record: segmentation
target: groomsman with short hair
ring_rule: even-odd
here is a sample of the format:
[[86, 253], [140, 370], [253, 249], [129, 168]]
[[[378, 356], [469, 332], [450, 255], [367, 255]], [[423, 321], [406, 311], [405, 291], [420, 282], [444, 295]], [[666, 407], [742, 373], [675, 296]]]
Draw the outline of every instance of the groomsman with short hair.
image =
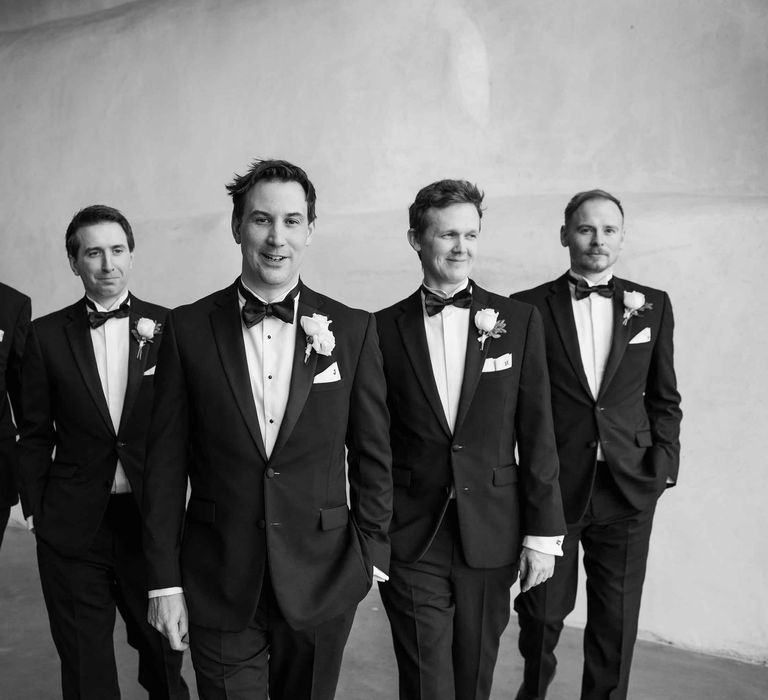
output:
[[680, 448], [679, 431], [682, 415], [673, 362], [673, 313], [667, 293], [613, 275], [625, 237], [624, 212], [619, 199], [601, 189], [577, 193], [567, 205], [559, 240], [570, 252], [570, 270], [556, 280], [512, 296], [537, 307], [544, 320], [554, 419], [560, 465], [560, 485], [569, 529], [552, 578], [540, 587], [518, 595], [515, 603], [520, 625], [519, 648], [525, 660], [524, 681], [517, 696], [518, 700], [543, 700], [556, 669], [555, 650], [565, 618], [576, 604], [579, 544], [583, 545], [587, 587], [587, 622], [584, 634], [584, 661], [581, 700], [624, 700], [627, 692], [653, 518], [658, 497], [677, 481]]
[[127, 290], [135, 252], [132, 228], [121, 212], [109, 206], [93, 205], [78, 212], [67, 227], [65, 242], [70, 268], [82, 281], [86, 295], [72, 305], [33, 321], [22, 368], [22, 415], [19, 457], [23, 510], [36, 534], [39, 571], [53, 638], [61, 660], [63, 699], [120, 699], [113, 641], [116, 608], [125, 621], [128, 643], [139, 651], [138, 680], [152, 699], [186, 700], [190, 694], [180, 674], [183, 654], [171, 650], [146, 619], [147, 576], [141, 539], [142, 481], [146, 439], [153, 399], [154, 371], [167, 309], [141, 300]]
[[407, 298], [376, 314], [387, 382], [387, 401], [391, 416], [390, 438], [393, 454], [394, 510], [391, 528], [392, 558], [389, 581], [379, 586], [390, 622], [398, 666], [400, 700], [481, 700], [489, 698], [500, 637], [510, 618], [510, 589], [519, 572], [524, 591], [551, 577], [565, 527], [557, 478], [558, 466], [551, 414], [541, 317], [534, 307], [486, 291], [469, 277], [479, 245], [483, 196], [476, 186], [461, 180], [441, 180], [421, 189], [411, 207], [408, 241], [419, 256], [424, 283]]

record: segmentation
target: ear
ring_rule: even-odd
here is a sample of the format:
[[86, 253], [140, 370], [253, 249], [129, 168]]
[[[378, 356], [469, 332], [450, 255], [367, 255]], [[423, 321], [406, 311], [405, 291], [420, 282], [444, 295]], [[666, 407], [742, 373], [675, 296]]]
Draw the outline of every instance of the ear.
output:
[[131, 251], [130, 254], [129, 265], [129, 269], [132, 269], [134, 260], [134, 251]]
[[240, 221], [233, 212], [231, 219], [231, 228], [234, 240], [238, 246], [241, 242], [241, 236], [239, 231], [240, 225]]
[[308, 224], [308, 231], [307, 236], [305, 241], [305, 245], [310, 245], [315, 228], [315, 221], [312, 221], [312, 222]]
[[561, 245], [564, 247], [568, 247], [567, 231], [565, 225], [562, 225], [560, 231], [560, 237]]
[[407, 234], [407, 238], [409, 243], [414, 250], [419, 254], [421, 250], [421, 244], [418, 235], [414, 229], [408, 229]]
[[76, 266], [76, 260], [70, 255], [68, 258], [69, 264], [71, 269], [75, 276], [80, 276], [80, 274]]

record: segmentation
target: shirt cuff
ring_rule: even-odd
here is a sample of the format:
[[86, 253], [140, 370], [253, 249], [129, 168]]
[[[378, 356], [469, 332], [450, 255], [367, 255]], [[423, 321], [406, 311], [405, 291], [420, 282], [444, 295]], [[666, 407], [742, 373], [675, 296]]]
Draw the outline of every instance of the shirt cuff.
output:
[[389, 576], [375, 566], [373, 566], [373, 582], [385, 582], [389, 580]]
[[153, 598], [167, 596], [176, 594], [183, 593], [183, 587], [171, 587], [167, 588], [150, 590], [148, 593], [148, 598], [152, 599]]
[[563, 556], [562, 546], [563, 540], [563, 536], [554, 536], [550, 537], [540, 536], [525, 536], [523, 542], [523, 546], [541, 553], [559, 556]]

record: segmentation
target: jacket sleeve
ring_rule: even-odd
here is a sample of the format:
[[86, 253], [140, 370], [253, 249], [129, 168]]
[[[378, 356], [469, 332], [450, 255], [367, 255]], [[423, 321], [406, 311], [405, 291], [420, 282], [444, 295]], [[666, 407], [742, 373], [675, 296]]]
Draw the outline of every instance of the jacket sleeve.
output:
[[370, 562], [382, 571], [388, 571], [390, 554], [388, 530], [392, 512], [393, 492], [391, 470], [391, 454], [389, 442], [389, 416], [386, 404], [386, 388], [382, 356], [379, 348], [374, 315], [369, 315], [351, 391], [346, 442], [348, 450], [348, 457], [351, 511], [356, 524], [361, 534]]
[[559, 465], [552, 417], [550, 387], [545, 348], [545, 336], [540, 312], [532, 306], [528, 326], [524, 354], [522, 360], [516, 417], [517, 446], [523, 487], [521, 497], [522, 531], [524, 535], [543, 536], [563, 535], [566, 531], [559, 482]]
[[[651, 456], [655, 472], [671, 487], [677, 480], [679, 466], [680, 448], [679, 436], [682, 413], [680, 406], [681, 397], [678, 391], [673, 360], [673, 340], [674, 322], [671, 304], [668, 294], [664, 293], [660, 326], [649, 369], [645, 394], [645, 404], [651, 427], [653, 442]], [[658, 485], [662, 491], [665, 483]]]
[[155, 379], [155, 396], [149, 432], [147, 454], [144, 470], [143, 493], [144, 549], [148, 567], [148, 590], [181, 586], [180, 547], [186, 500], [189, 440], [189, 418], [187, 388], [173, 321], [173, 313], [169, 312], [159, 350]]
[[35, 325], [31, 325], [27, 338], [21, 370], [21, 383], [24, 388], [20, 398], [20, 412], [18, 452], [18, 465], [19, 487], [24, 517], [34, 516], [35, 520], [39, 520], [42, 506], [43, 496], [50, 468], [53, 450], [56, 443], [56, 433], [53, 415], [48, 373]]

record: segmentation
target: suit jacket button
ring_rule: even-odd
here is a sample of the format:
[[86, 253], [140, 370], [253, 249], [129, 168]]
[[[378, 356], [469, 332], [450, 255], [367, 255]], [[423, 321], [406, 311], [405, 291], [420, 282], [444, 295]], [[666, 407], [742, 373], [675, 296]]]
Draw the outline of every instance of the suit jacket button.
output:
[[266, 477], [270, 479], [274, 477], [275, 473], [274, 469], [270, 467], [266, 470], [265, 475], [266, 473]]
[[122, 448], [126, 447], [126, 443], [121, 441], [119, 441], [115, 444], [118, 448]]
[[451, 449], [452, 449], [453, 452], [457, 452], [463, 449], [463, 445], [459, 444], [454, 444]]
[[257, 522], [257, 527], [262, 530], [265, 529], [266, 525], [266, 524], [265, 520], [262, 519]]
[[597, 446], [597, 441], [592, 441], [588, 443], [588, 447], [592, 448]]

